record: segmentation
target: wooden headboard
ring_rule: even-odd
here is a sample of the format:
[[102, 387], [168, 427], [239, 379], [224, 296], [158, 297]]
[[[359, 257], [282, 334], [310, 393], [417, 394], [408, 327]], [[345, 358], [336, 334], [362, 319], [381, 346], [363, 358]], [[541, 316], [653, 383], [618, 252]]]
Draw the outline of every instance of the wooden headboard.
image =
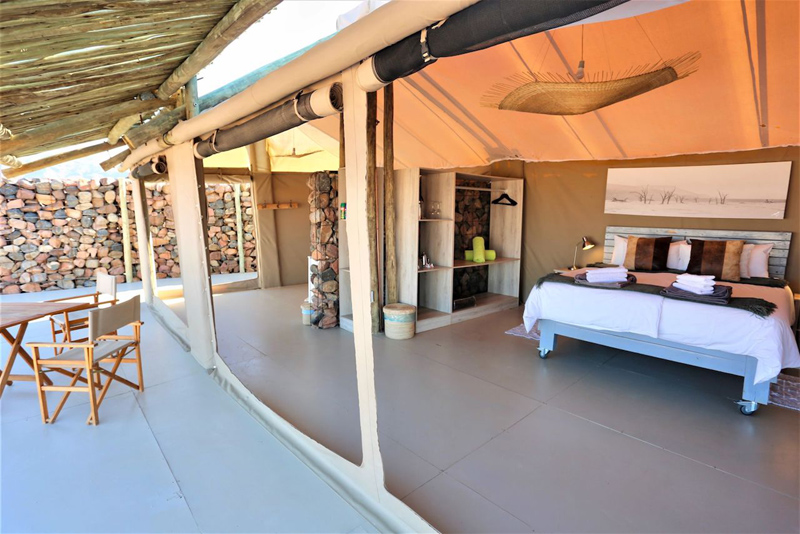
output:
[[672, 236], [673, 241], [686, 239], [731, 240], [745, 240], [746, 243], [758, 244], [775, 243], [769, 258], [769, 271], [771, 275], [780, 278], [785, 278], [786, 266], [789, 253], [792, 232], [737, 231], [733, 230], [710, 230], [662, 228], [630, 227], [608, 226], [606, 230], [604, 246], [604, 262], [611, 262], [615, 235], [626, 236], [632, 235], [640, 237], [657, 237]]

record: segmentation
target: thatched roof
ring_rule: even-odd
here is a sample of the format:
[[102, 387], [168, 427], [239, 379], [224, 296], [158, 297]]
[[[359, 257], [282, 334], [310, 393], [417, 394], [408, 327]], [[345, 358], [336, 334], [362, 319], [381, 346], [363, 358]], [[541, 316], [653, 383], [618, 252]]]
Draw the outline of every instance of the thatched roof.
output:
[[[105, 139], [119, 119], [139, 113], [149, 116], [160, 106], [175, 106], [168, 97], [198, 70], [213, 60], [226, 44], [277, 4], [276, 0], [137, 0], [99, 1], [4, 0], [0, 5], [0, 122], [18, 138], [56, 124], [75, 125], [74, 129], [43, 137], [40, 143], [14, 146], [14, 151], [2, 150], [4, 154], [23, 156], [94, 140]], [[83, 115], [93, 120], [74, 122]], [[134, 101], [152, 98], [151, 104]], [[192, 55], [191, 69], [184, 64]], [[4, 141], [7, 147], [14, 141]]]

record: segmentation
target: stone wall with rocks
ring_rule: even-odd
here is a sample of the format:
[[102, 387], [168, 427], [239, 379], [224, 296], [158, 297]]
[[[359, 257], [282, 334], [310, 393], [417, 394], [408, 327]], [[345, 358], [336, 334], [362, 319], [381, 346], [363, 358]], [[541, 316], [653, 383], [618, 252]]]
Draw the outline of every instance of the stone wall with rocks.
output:
[[314, 287], [312, 301], [314, 312], [312, 316], [312, 325], [322, 328], [331, 328], [339, 325], [339, 261], [338, 238], [339, 211], [338, 198], [338, 175], [334, 172], [320, 172], [312, 174], [308, 180], [310, 192], [308, 199], [310, 210], [310, 256], [318, 263], [311, 267], [310, 280]]
[[[93, 286], [97, 271], [117, 276], [119, 282], [124, 282], [124, 258], [119, 184], [116, 180], [104, 178], [97, 180], [70, 179], [58, 181], [20, 179], [15, 181], [0, 180], [0, 290], [5, 294]], [[212, 273], [238, 272], [238, 257], [233, 186], [208, 186], [209, 208], [209, 227]], [[150, 210], [150, 223], [158, 278], [180, 277], [179, 258], [168, 184], [147, 184], [147, 199]], [[249, 185], [242, 186], [243, 229], [247, 271], [255, 271], [255, 239], [253, 233], [253, 214]], [[132, 259], [135, 280], [139, 277], [135, 221], [129, 181], [128, 208], [131, 229]]]
[[[455, 220], [454, 259], [465, 259], [464, 251], [472, 249], [472, 241], [474, 237], [483, 237], [487, 247], [491, 249], [489, 241], [489, 214], [491, 197], [489, 192], [483, 191], [457, 189], [455, 193]], [[453, 299], [464, 298], [488, 291], [488, 267], [476, 267], [455, 270], [453, 282]], [[474, 187], [486, 187], [484, 182], [459, 181], [459, 186]]]

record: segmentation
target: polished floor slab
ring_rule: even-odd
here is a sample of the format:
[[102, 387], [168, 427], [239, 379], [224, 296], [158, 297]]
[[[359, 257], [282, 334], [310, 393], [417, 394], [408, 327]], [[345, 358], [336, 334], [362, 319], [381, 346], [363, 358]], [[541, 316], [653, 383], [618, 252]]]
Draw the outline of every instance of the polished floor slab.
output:
[[[372, 532], [376, 529], [227, 395], [144, 309], [143, 356], [146, 390], [142, 394], [115, 384], [100, 409], [100, 426], [85, 425], [88, 409], [87, 395], [73, 394], [55, 425], [42, 425], [33, 383], [16, 383], [5, 391], [0, 406], [0, 532]], [[53, 298], [81, 292], [77, 291], [3, 297], [0, 303]], [[49, 339], [49, 324], [43, 321], [31, 325], [25, 340]], [[122, 371], [130, 378], [136, 376], [133, 368]], [[2, 346], [0, 354], [5, 361], [9, 348]], [[122, 300], [132, 295], [123, 289]], [[22, 365], [19, 372], [31, 372]]]
[[[535, 342], [502, 334], [521, 322], [521, 308], [431, 331], [402, 342], [374, 336], [379, 435], [387, 488], [443, 532], [587, 532], [694, 532], [797, 531], [800, 414], [776, 406], [762, 407], [754, 417], [741, 416], [733, 403], [741, 391], [741, 379], [573, 340], [560, 340], [558, 349], [546, 361], [536, 357]], [[305, 433], [346, 457], [359, 454], [354, 356], [351, 334], [340, 330], [321, 331], [301, 326], [297, 308], [306, 295], [304, 286], [214, 296], [224, 358], [253, 392]]]
[[446, 472], [520, 519], [537, 531], [560, 532], [796, 532], [798, 527], [798, 503], [796, 499], [734, 476], [548, 405], [541, 407], [519, 424]]

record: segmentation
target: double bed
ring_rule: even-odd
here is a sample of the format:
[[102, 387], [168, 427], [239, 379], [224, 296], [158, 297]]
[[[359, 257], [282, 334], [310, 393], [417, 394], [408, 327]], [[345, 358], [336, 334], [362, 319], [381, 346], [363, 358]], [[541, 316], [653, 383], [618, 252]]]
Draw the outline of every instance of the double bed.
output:
[[[563, 336], [744, 377], [744, 383], [740, 411], [747, 415], [754, 413], [759, 404], [768, 404], [770, 382], [774, 381], [782, 368], [800, 367], [800, 354], [792, 329], [795, 319], [792, 291], [787, 287], [767, 287], [742, 283], [721, 282], [732, 287], [734, 297], [753, 297], [772, 302], [776, 308], [768, 317], [761, 317], [744, 310], [672, 299], [655, 294], [592, 288], [560, 283], [545, 283], [533, 289], [526, 302], [524, 316], [526, 329], [531, 330], [537, 322], [541, 334], [539, 348], [540, 356], [544, 358], [556, 348], [557, 336]], [[778, 242], [775, 259], [770, 258], [770, 275], [783, 278], [790, 239], [790, 233], [740, 232], [608, 227], [605, 258], [609, 259], [614, 235], [659, 236], [672, 235], [674, 240], [689, 238], [720, 239], [744, 239], [748, 242]], [[676, 274], [635, 272], [639, 283], [667, 287], [675, 280]], [[572, 276], [586, 270], [578, 270], [565, 276]]]

